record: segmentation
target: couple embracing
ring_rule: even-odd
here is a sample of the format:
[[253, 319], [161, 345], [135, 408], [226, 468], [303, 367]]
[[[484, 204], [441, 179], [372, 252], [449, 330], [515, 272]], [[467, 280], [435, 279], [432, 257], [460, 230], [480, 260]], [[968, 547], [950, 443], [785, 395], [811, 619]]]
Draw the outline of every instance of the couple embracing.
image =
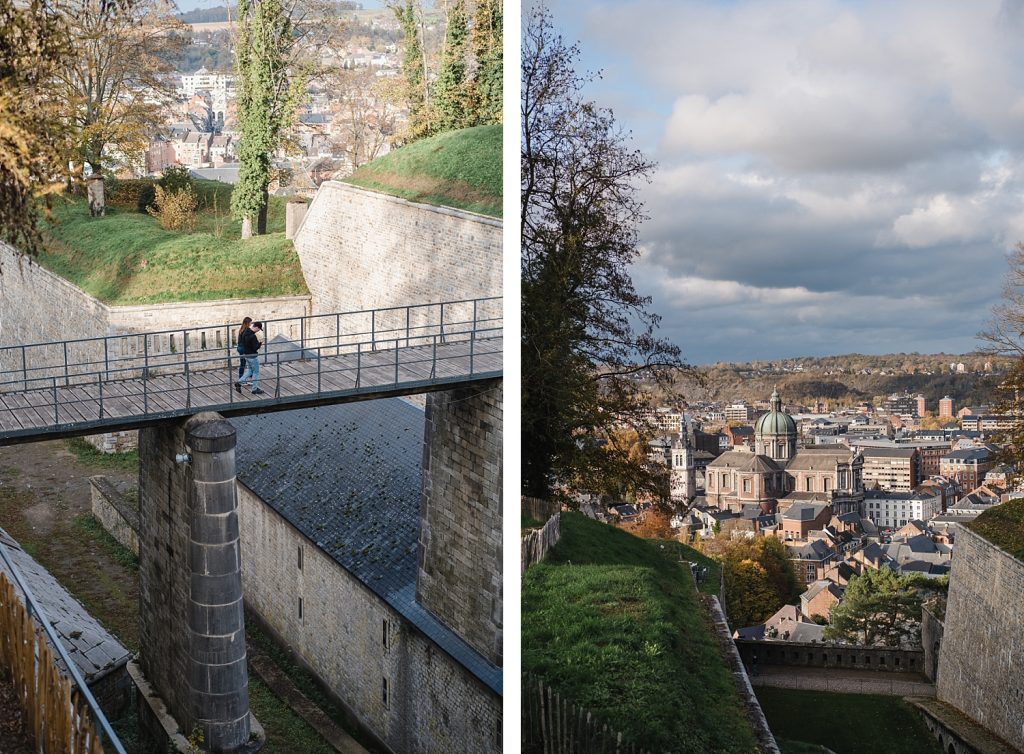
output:
[[259, 377], [259, 361], [258, 352], [263, 344], [262, 327], [262, 322], [254, 321], [249, 317], [245, 317], [239, 330], [236, 349], [243, 359], [239, 369], [239, 379], [234, 384], [236, 392], [241, 393], [242, 387], [251, 379], [251, 393], [256, 396], [265, 392], [258, 387]]

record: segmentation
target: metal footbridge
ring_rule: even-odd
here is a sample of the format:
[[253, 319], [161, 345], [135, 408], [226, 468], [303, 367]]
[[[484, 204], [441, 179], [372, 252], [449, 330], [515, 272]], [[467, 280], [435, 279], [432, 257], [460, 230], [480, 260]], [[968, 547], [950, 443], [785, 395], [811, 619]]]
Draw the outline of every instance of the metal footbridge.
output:
[[208, 410], [231, 416], [437, 391], [493, 380], [502, 376], [502, 298], [478, 299], [264, 321], [265, 344], [260, 352], [260, 396], [234, 389], [240, 358], [235, 350], [238, 324], [116, 335], [57, 342], [0, 347], [0, 445], [142, 427]]

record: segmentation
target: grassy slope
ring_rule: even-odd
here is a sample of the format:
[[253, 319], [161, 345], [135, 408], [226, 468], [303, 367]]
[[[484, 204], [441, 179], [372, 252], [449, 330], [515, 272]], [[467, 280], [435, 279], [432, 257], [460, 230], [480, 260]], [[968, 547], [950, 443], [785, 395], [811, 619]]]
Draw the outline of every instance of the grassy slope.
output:
[[964, 524], [970, 529], [1020, 560], [1024, 560], [1024, 499], [1017, 499], [997, 506], [984, 512], [972, 521]]
[[[857, 694], [845, 694], [758, 687], [756, 692], [773, 733], [785, 739], [820, 744], [840, 754], [873, 754], [884, 751], [888, 754], [942, 754], [938, 743], [929, 733], [919, 713], [898, 697]], [[784, 747], [783, 751], [798, 752], [802, 749]]]
[[706, 617], [698, 603], [689, 573], [654, 544], [575, 514], [564, 514], [562, 539], [544, 562], [532, 567], [522, 577], [522, 669], [535, 674], [644, 747], [673, 752], [754, 752], [755, 738], [745, 718], [737, 691]]
[[359, 168], [346, 182], [398, 196], [414, 201], [459, 208], [495, 217], [502, 217], [502, 128], [496, 125], [478, 127], [445, 133], [413, 143], [379, 158]]
[[90, 218], [84, 199], [74, 199], [55, 208], [55, 222], [47, 230], [47, 251], [37, 259], [44, 266], [109, 304], [135, 304], [304, 294], [308, 292], [291, 242], [283, 238], [285, 199], [271, 197], [267, 235], [241, 242], [239, 223], [228, 218], [230, 186], [200, 180], [198, 191], [212, 205], [212, 196], [217, 195], [216, 209], [210, 206], [199, 213], [194, 234], [161, 230], [156, 219], [125, 207], [109, 207], [105, 218]]

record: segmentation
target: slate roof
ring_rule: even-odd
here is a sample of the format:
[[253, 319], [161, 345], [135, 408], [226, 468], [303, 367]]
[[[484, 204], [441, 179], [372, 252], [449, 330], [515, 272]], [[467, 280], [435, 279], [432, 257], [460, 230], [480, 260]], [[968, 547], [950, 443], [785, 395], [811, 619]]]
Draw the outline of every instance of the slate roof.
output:
[[832, 553], [831, 549], [825, 541], [820, 539], [816, 539], [800, 544], [786, 544], [786, 548], [791, 558], [795, 558], [809, 560], [824, 560], [829, 557]]
[[424, 426], [424, 411], [399, 397], [261, 415], [232, 418], [238, 436], [237, 478], [340, 565], [498, 694], [502, 694], [502, 671], [415, 601]]
[[834, 470], [838, 463], [849, 463], [854, 456], [854, 452], [847, 448], [840, 446], [824, 446], [817, 448], [800, 448], [786, 465], [787, 470], [821, 471]]
[[[60, 584], [57, 580], [28, 554], [4, 530], [0, 528], [0, 544], [14, 567], [20, 574], [41, 610], [56, 631], [65, 650], [71, 658], [87, 685], [91, 685], [113, 671], [125, 665], [131, 657], [130, 652], [76, 601]], [[15, 587], [16, 594], [23, 598], [4, 561], [0, 558], [0, 572], [4, 572]], [[55, 660], [62, 673], [68, 675], [67, 667], [58, 655]]]
[[954, 450], [947, 454], [942, 456], [942, 460], [950, 460], [973, 461], [978, 462], [986, 460], [990, 456], [990, 451], [985, 447], [973, 447]]
[[818, 517], [826, 507], [826, 504], [814, 503], [794, 503], [782, 513], [782, 517], [788, 520], [811, 521]]
[[782, 470], [774, 460], [767, 456], [743, 451], [727, 451], [707, 465], [709, 469], [726, 468], [734, 468], [741, 471], [756, 472], [774, 472]]
[[818, 580], [811, 584], [801, 596], [801, 600], [808, 602], [812, 600], [821, 592], [827, 589], [838, 599], [842, 599], [844, 589], [831, 581], [826, 579]]
[[813, 623], [800, 623], [792, 627], [789, 634], [788, 641], [795, 642], [806, 643], [823, 642], [825, 626]]
[[917, 452], [917, 448], [913, 447], [892, 447], [862, 446], [862, 453], [866, 459], [870, 457], [883, 458], [904, 458], [909, 459]]

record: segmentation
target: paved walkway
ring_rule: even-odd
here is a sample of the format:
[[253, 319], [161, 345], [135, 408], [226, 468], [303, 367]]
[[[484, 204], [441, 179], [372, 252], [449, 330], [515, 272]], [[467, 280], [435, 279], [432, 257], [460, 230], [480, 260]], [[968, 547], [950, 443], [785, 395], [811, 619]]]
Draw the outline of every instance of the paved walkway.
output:
[[761, 666], [758, 676], [750, 676], [753, 686], [767, 686], [783, 688], [848, 693], [878, 694], [898, 696], [935, 697], [935, 687], [921, 674], [804, 667], [780, 666]]

